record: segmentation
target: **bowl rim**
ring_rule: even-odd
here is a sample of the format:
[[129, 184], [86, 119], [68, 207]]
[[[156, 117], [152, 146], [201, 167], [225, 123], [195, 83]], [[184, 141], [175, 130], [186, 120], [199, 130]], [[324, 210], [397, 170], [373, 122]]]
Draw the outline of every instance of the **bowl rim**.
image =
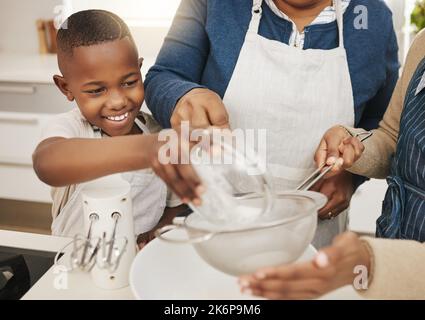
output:
[[[221, 230], [210, 230], [203, 228], [192, 226], [188, 224], [187, 220], [191, 215], [196, 213], [196, 211], [184, 218], [182, 223], [186, 229], [192, 230], [209, 234], [225, 234], [244, 231], [253, 231], [261, 229], [266, 229], [278, 226], [292, 222], [298, 220], [316, 213], [318, 209], [322, 208], [328, 200], [326, 196], [320, 193], [312, 191], [302, 191], [292, 190], [288, 191], [277, 193], [276, 192], [274, 196], [278, 198], [282, 197], [291, 196], [302, 197], [311, 201], [316, 202], [315, 208], [310, 211], [303, 212], [293, 217], [288, 218], [284, 218], [274, 221], [262, 223], [259, 225], [254, 226], [252, 225], [246, 226], [242, 226], [235, 228], [229, 229], [225, 228]], [[198, 216], [202, 216], [198, 214]]]

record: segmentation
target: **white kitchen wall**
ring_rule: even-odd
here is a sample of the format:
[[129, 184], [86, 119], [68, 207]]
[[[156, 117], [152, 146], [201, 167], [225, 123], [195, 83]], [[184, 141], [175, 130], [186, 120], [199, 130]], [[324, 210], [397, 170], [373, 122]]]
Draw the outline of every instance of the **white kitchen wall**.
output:
[[128, 25], [147, 26], [158, 26], [169, 27], [172, 19], [178, 7], [180, 0], [109, 0], [63, 0], [65, 5], [68, 9], [70, 14], [81, 10], [97, 8], [107, 10], [115, 13], [127, 21]]
[[92, 9], [101, 9], [108, 10], [117, 14], [126, 21], [129, 26], [138, 46], [139, 53], [150, 61], [154, 59], [159, 51], [179, 4], [181, 0], [123, 0], [119, 1], [113, 0], [63, 0], [66, 8], [68, 9], [67, 15], [81, 10]]
[[31, 54], [36, 54], [38, 51], [38, 42], [36, 28], [35, 24], [37, 19], [52, 19], [54, 16], [54, 8], [62, 3], [62, 0], [42, 0], [38, 1], [30, 0], [0, 0], [0, 53], [8, 52], [8, 53]]
[[[38, 54], [38, 43], [35, 23], [37, 19], [52, 19], [57, 17], [59, 11], [64, 9], [62, 0], [42, 0], [38, 1], [30, 0], [0, 0], [0, 53]], [[149, 60], [157, 55], [168, 29], [174, 13], [169, 11], [165, 17], [170, 21], [164, 21], [164, 15], [162, 18], [156, 13], [161, 6], [155, 3], [159, 2], [163, 4], [172, 1], [174, 10], [176, 6], [176, 0], [144, 0], [145, 4], [149, 2], [153, 4], [152, 9], [152, 17], [155, 19], [150, 19], [148, 23], [142, 23], [133, 16], [129, 22], [130, 28], [138, 46], [141, 54]], [[100, 1], [82, 1], [78, 0], [75, 4], [74, 8], [79, 10], [91, 7], [99, 7]], [[130, 0], [120, 1], [113, 1], [120, 4], [121, 7], [126, 7], [123, 3]], [[144, 14], [139, 16], [143, 18]]]
[[[0, 0], [0, 52], [6, 52], [26, 54], [36, 54], [38, 51], [37, 35], [35, 26], [35, 22], [37, 18], [52, 19], [57, 15], [58, 6], [63, 5], [63, 1], [67, 4], [71, 3], [75, 9], [81, 9], [91, 7], [115, 7], [122, 15], [127, 17], [134, 36], [138, 44], [141, 54], [146, 57], [155, 57], [160, 48], [163, 40], [166, 34], [171, 16], [176, 7], [179, 0], [124, 0], [120, 1], [112, 0], [41, 0], [37, 1], [31, 0]], [[394, 21], [401, 49], [404, 47], [403, 42], [402, 28], [404, 23], [404, 12], [405, 4], [412, 0], [385, 0], [394, 12]], [[132, 2], [138, 6], [138, 10], [125, 10], [131, 6], [126, 3]], [[151, 10], [149, 14], [151, 18], [148, 19], [147, 10]], [[168, 8], [166, 12], [162, 14], [164, 8]], [[133, 14], [139, 10], [141, 14]], [[401, 58], [403, 55], [403, 51], [401, 51]]]
[[393, 13], [394, 26], [398, 40], [400, 51], [400, 61], [403, 61], [404, 53], [404, 38], [403, 29], [405, 22], [404, 16], [405, 2], [404, 0], [385, 0], [389, 6]]
[[394, 24], [398, 40], [400, 52], [400, 61], [403, 62], [414, 36], [412, 33], [412, 29], [410, 25], [410, 12], [412, 11], [414, 4], [416, 0], [384, 0], [389, 6], [393, 13]]

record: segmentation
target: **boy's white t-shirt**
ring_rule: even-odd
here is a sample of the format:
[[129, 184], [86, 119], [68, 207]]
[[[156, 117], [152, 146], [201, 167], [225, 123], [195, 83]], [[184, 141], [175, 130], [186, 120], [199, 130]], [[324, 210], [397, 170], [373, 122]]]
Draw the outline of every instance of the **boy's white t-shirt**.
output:
[[[95, 138], [92, 126], [90, 124], [83, 116], [78, 108], [71, 110], [71, 111], [53, 116], [46, 124], [42, 131], [41, 137], [41, 141], [54, 137], [73, 138]], [[69, 185], [71, 186], [59, 187], [51, 187], [52, 207], [52, 216], [54, 220], [59, 214], [61, 210], [66, 204], [75, 190], [76, 190], [77, 185]], [[162, 129], [158, 123], [148, 113], [140, 112], [139, 118], [141, 118], [151, 134], [158, 132]], [[181, 200], [168, 188], [167, 193], [166, 207], [176, 207], [182, 204]]]

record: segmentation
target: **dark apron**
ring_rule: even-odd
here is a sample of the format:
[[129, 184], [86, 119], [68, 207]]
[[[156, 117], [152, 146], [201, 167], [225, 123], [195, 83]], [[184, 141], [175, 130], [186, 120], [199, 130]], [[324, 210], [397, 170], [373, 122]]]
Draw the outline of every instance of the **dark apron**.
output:
[[410, 239], [425, 242], [425, 89], [415, 95], [418, 86], [425, 69], [425, 58], [419, 65], [409, 85], [400, 122], [400, 129], [396, 153], [393, 159], [391, 169], [391, 174], [387, 179], [388, 187], [383, 204], [382, 215], [377, 219], [376, 237], [396, 239]]

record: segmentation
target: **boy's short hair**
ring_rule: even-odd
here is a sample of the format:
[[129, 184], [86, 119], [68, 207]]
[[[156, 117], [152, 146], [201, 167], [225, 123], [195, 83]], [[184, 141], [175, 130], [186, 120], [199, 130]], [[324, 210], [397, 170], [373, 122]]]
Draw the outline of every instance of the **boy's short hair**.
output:
[[122, 19], [115, 14], [111, 12], [103, 10], [92, 9], [77, 12], [68, 17], [66, 21], [62, 25], [58, 31], [57, 36], [57, 42], [58, 50], [64, 53], [71, 55], [74, 48], [85, 46], [89, 46], [105, 42], [123, 39], [128, 36], [135, 48], [137, 50], [128, 27]]

